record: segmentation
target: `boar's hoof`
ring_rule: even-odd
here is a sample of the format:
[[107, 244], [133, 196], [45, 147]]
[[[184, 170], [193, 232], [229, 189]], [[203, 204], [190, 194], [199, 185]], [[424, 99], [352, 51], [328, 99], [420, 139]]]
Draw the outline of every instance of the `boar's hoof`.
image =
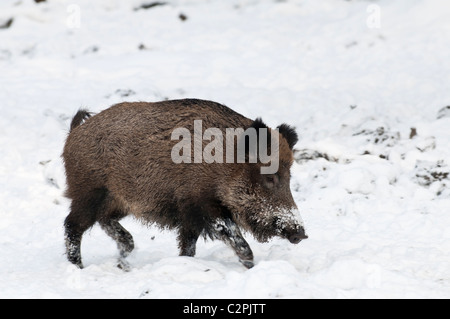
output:
[[123, 258], [119, 258], [117, 265], [118, 268], [125, 272], [129, 272], [131, 271], [131, 267], [129, 263], [124, 259]]
[[251, 260], [245, 260], [239, 259], [240, 262], [248, 269], [252, 268], [254, 266], [254, 262]]

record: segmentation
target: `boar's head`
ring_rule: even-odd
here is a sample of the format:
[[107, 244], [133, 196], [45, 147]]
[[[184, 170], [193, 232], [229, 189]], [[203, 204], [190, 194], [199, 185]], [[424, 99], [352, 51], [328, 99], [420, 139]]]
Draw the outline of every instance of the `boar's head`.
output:
[[[290, 169], [294, 161], [293, 148], [298, 140], [297, 134], [293, 128], [285, 124], [278, 126], [277, 130], [270, 129], [258, 118], [252, 125], [258, 132], [258, 151], [261, 146], [261, 141], [267, 138], [267, 154], [270, 154], [270, 162], [263, 163], [259, 151], [255, 153], [258, 158], [256, 162], [249, 160], [252, 143], [247, 137], [245, 143], [247, 158], [247, 162], [235, 166], [231, 174], [231, 178], [222, 187], [222, 203], [230, 209], [236, 222], [243, 228], [251, 233], [259, 242], [265, 242], [272, 237], [276, 236], [288, 239], [292, 243], [297, 244], [302, 240], [308, 238], [305, 233], [304, 226], [290, 189]], [[260, 129], [267, 129], [267, 136], [260, 140]], [[264, 170], [270, 166], [276, 171]], [[276, 166], [273, 161], [278, 161]]]

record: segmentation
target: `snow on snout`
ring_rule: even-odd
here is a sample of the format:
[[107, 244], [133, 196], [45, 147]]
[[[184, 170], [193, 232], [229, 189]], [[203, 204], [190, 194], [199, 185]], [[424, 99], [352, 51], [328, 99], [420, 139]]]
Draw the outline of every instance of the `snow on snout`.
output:
[[281, 209], [275, 212], [274, 215], [278, 218], [277, 221], [276, 225], [280, 232], [283, 230], [288, 229], [294, 229], [298, 230], [303, 228], [304, 230], [304, 224], [299, 211], [296, 207], [292, 209]]

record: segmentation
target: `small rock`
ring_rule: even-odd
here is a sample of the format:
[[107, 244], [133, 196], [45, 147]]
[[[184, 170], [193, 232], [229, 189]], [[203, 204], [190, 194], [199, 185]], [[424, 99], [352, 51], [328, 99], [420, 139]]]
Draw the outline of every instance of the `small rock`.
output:
[[165, 2], [152, 2], [150, 3], [144, 3], [134, 9], [135, 11], [143, 9], [145, 10], [153, 8], [158, 6], [162, 6], [168, 4]]
[[9, 28], [12, 24], [14, 19], [12, 18], [8, 19], [6, 22], [0, 23], [0, 29], [5, 29]]
[[450, 117], [450, 106], [447, 106], [439, 110], [438, 114], [437, 119], [445, 118], [446, 117]]
[[184, 22], [185, 21], [189, 18], [184, 14], [182, 13], [179, 14], [179, 19]]

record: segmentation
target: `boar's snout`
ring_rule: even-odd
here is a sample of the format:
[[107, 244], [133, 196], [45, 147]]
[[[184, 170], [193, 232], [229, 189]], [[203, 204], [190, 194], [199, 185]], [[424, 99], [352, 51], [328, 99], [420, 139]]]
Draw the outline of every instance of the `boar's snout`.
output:
[[294, 244], [298, 244], [301, 240], [307, 239], [308, 237], [305, 233], [305, 231], [302, 227], [300, 230], [294, 233], [289, 235], [288, 238], [289, 241]]

